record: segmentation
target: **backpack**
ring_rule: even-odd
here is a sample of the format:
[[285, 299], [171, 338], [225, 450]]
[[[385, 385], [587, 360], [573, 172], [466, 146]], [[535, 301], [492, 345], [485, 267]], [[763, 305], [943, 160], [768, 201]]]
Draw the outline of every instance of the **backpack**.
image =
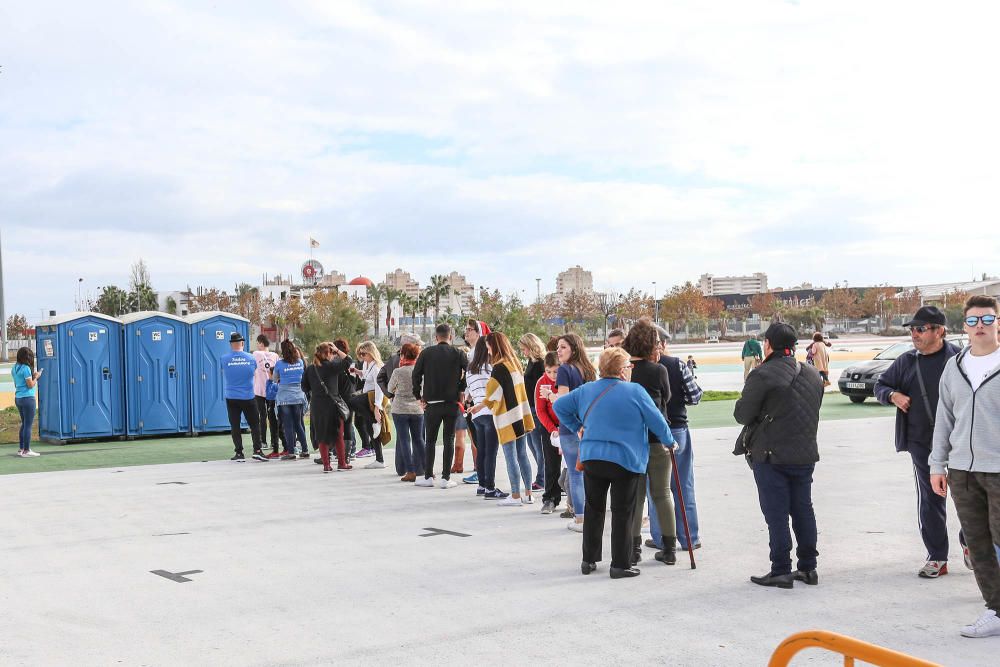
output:
[[815, 348], [815, 341], [807, 348], [806, 363], [810, 365], [814, 365], [814, 360], [815, 356], [814, 352]]

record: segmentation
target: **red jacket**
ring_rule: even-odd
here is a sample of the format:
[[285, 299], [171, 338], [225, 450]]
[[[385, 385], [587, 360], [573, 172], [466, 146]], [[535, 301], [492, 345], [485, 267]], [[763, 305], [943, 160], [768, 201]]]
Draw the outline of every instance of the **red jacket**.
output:
[[535, 409], [539, 420], [548, 433], [557, 432], [559, 425], [559, 421], [554, 411], [550, 401], [541, 397], [540, 388], [544, 386], [555, 388], [555, 382], [546, 375], [544, 373], [537, 383], [534, 390], [535, 394]]

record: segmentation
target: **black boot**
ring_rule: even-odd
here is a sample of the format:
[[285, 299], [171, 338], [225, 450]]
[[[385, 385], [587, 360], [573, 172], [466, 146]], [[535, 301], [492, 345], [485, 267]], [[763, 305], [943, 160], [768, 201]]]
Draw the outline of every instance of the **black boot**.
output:
[[642, 560], [641, 554], [642, 546], [642, 537], [633, 537], [631, 560], [631, 566], [634, 566]]
[[595, 571], [597, 566], [595, 562], [581, 561], [581, 573], [588, 576], [591, 572]]
[[818, 585], [818, 574], [816, 570], [805, 571], [799, 570], [793, 573], [793, 578], [798, 581], [802, 581], [808, 585]]
[[662, 562], [667, 565], [673, 565], [677, 563], [676, 549], [664, 549], [657, 552], [654, 555], [655, 560]]
[[762, 586], [777, 587], [785, 589], [789, 589], [793, 588], [794, 582], [794, 574], [790, 573], [786, 574], [776, 574], [768, 573], [767, 575], [759, 576], [751, 576], [750, 580], [754, 583]]
[[610, 578], [615, 579], [635, 577], [641, 574], [640, 570], [634, 567], [622, 568], [610, 567]]

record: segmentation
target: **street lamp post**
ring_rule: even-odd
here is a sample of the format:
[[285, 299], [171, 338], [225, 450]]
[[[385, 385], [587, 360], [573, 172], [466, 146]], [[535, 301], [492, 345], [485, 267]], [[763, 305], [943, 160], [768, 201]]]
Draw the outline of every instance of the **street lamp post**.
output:
[[536, 303], [540, 304], [540, 284], [541, 278], [536, 278]]
[[657, 289], [656, 285], [658, 284], [654, 280], [652, 283], [654, 290], [654, 323], [658, 325], [658, 315], [659, 305], [657, 297]]
[[78, 280], [77, 308], [77, 310], [82, 310], [82, 298], [81, 300], [82, 283], [84, 279], [81, 276]]

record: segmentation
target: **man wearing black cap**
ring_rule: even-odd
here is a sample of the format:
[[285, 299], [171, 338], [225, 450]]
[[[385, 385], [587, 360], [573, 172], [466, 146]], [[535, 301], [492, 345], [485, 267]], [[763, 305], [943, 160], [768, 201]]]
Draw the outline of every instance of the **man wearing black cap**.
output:
[[[812, 477], [815, 463], [819, 460], [817, 438], [819, 416], [824, 390], [822, 378], [813, 366], [799, 363], [795, 358], [796, 333], [788, 324], [774, 323], [766, 330], [763, 348], [764, 361], [748, 375], [741, 397], [736, 403], [734, 413], [736, 421], [745, 426], [734, 453], [746, 455], [753, 471], [761, 507], [769, 532], [771, 569], [766, 575], [750, 577], [752, 582], [759, 585], [792, 588], [796, 580], [812, 585], [817, 585], [817, 527], [811, 499]], [[796, 571], [791, 570], [792, 537], [789, 529], [789, 516], [795, 534], [797, 562]]]
[[[946, 499], [934, 493], [931, 486], [929, 461], [939, 394], [939, 383], [947, 361], [959, 352], [959, 348], [945, 340], [947, 322], [944, 314], [933, 305], [920, 308], [911, 320], [903, 325], [909, 328], [914, 350], [899, 356], [877, 381], [874, 390], [876, 399], [884, 405], [896, 405], [895, 440], [896, 451], [909, 451], [913, 464], [918, 494], [917, 501], [918, 525], [927, 553], [924, 565], [918, 572], [918, 577], [934, 579], [947, 573], [949, 542], [946, 521]], [[960, 532], [960, 540], [968, 562], [968, 552]]]
[[233, 332], [230, 337], [231, 352], [221, 357], [224, 385], [224, 394], [235, 452], [231, 460], [242, 463], [245, 459], [242, 445], [241, 426], [241, 415], [247, 419], [253, 444], [253, 459], [260, 461], [268, 461], [261, 449], [261, 442], [259, 428], [259, 420], [254, 399], [253, 380], [257, 365], [254, 357], [243, 350], [245, 340], [239, 332]]

